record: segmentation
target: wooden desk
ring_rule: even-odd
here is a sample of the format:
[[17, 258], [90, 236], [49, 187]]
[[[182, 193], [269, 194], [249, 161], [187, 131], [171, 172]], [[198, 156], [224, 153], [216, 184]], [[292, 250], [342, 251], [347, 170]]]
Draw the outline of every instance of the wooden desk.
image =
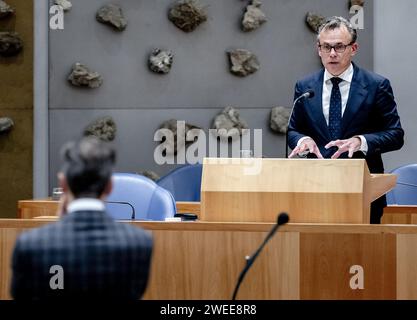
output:
[[[41, 216], [57, 216], [58, 201], [53, 201], [49, 199], [42, 199], [40, 200], [22, 200], [18, 201], [18, 218], [25, 219], [30, 219]], [[417, 206], [409, 206], [391, 205], [384, 208], [384, 214], [382, 220], [382, 224], [417, 224]], [[194, 213], [198, 215], [200, 214], [200, 202], [176, 202], [178, 213]]]
[[417, 224], [417, 205], [390, 205], [384, 208], [384, 214], [381, 223], [384, 224]]
[[[22, 200], [18, 201], [18, 212], [17, 217], [20, 219], [31, 219], [35, 217], [42, 216], [57, 216], [58, 201], [54, 201], [50, 199], [41, 199], [39, 200]], [[177, 210], [178, 213], [194, 213], [198, 215], [200, 214], [200, 202], [176, 202]]]
[[[333, 225], [289, 224], [281, 229], [271, 240], [246, 276], [238, 295], [238, 299], [417, 299], [417, 226], [363, 225]], [[154, 237], [154, 249], [149, 284], [144, 299], [230, 299], [238, 276], [245, 263], [245, 256], [253, 253], [263, 240], [273, 224], [260, 223], [145, 222], [127, 222], [151, 231]], [[9, 298], [11, 253], [17, 236], [20, 232], [52, 222], [52, 220], [2, 219], [0, 225], [0, 299]], [[351, 278], [355, 275], [350, 273], [351, 266], [359, 266], [363, 268], [364, 289], [350, 289]]]

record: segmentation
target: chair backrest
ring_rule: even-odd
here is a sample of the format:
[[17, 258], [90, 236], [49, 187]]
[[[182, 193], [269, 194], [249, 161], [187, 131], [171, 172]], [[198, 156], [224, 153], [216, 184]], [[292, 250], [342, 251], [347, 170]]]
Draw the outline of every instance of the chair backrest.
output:
[[190, 165], [190, 164], [175, 169], [170, 172], [156, 181], [158, 185], [170, 191], [174, 197], [175, 201], [200, 201], [201, 189], [202, 164], [196, 164]]
[[133, 206], [136, 220], [164, 220], [168, 217], [173, 217], [176, 213], [176, 205], [173, 197], [170, 192], [162, 188], [150, 179], [142, 175], [127, 173], [114, 173], [112, 177], [113, 179], [113, 190], [107, 199], [106, 208], [109, 214], [116, 219], [132, 219]]
[[417, 164], [410, 164], [402, 166], [391, 171], [392, 173], [397, 175], [397, 183], [396, 187], [387, 194], [387, 204], [412, 205], [417, 205]]

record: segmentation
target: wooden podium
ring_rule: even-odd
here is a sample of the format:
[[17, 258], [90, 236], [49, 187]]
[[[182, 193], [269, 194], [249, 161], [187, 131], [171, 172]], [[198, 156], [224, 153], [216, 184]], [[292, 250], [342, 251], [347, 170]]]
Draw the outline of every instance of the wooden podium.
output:
[[252, 158], [205, 158], [203, 164], [201, 195], [201, 213], [200, 217], [201, 221], [230, 222], [275, 222], [278, 214], [286, 211], [290, 217], [290, 222], [297, 223], [332, 223], [367, 224], [370, 220], [370, 203], [396, 186], [396, 176], [392, 174], [371, 174], [364, 159], [274, 159]]

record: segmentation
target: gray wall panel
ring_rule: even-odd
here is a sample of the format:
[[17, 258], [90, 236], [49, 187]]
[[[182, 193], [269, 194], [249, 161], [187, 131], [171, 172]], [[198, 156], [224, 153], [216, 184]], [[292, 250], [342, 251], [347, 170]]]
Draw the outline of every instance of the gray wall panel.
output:
[[[290, 1], [264, 0], [262, 7], [270, 20], [259, 29], [249, 34], [239, 31], [238, 21], [246, 1], [202, 1], [208, 5], [209, 20], [192, 33], [187, 34], [176, 28], [166, 17], [167, 9], [173, 1], [163, 0], [144, 1], [128, 0], [122, 2], [129, 24], [126, 31], [119, 33], [106, 26], [95, 21], [95, 11], [106, 1], [92, 0], [86, 1], [74, 0], [72, 10], [65, 15], [65, 30], [50, 33], [51, 46], [50, 51], [51, 81], [50, 108], [72, 108], [86, 105], [92, 108], [150, 108], [207, 107], [234, 104], [245, 108], [268, 107], [277, 103], [289, 105], [292, 98], [293, 85], [296, 79], [317, 69], [320, 65], [314, 49], [315, 36], [304, 24], [305, 13], [310, 10], [327, 15], [341, 14], [348, 17], [347, 1], [322, 0], [318, 1]], [[248, 49], [259, 55], [261, 70], [245, 79], [236, 78], [227, 71], [228, 63], [225, 50], [239, 47]], [[99, 89], [90, 91], [73, 88], [65, 81], [71, 66], [76, 61], [83, 62], [104, 76], [105, 82]], [[147, 70], [146, 59], [152, 48], [159, 46], [172, 49], [175, 55], [173, 69], [168, 76], [155, 75]], [[364, 67], [372, 67], [372, 31], [370, 27], [360, 34], [362, 48], [356, 60]], [[367, 14], [371, 9], [371, 3], [367, 3]]]
[[[154, 131], [162, 122], [171, 118], [186, 120], [208, 129], [218, 111], [229, 105], [237, 107], [252, 129], [257, 128], [263, 129], [263, 154], [269, 157], [282, 157], [284, 153], [284, 136], [272, 134], [268, 128], [270, 108], [280, 105], [291, 106], [295, 80], [321, 67], [315, 48], [315, 35], [309, 31], [304, 22], [306, 11], [314, 11], [326, 16], [337, 15], [349, 16], [348, 1], [320, 0], [264, 0], [262, 8], [270, 20], [259, 29], [248, 34], [239, 30], [239, 21], [247, 1], [229, 0], [200, 1], [207, 9], [209, 20], [192, 33], [184, 33], [175, 27], [167, 18], [167, 9], [175, 1], [165, 0], [140, 1], [134, 0], [119, 1], [129, 21], [126, 31], [119, 33], [95, 21], [96, 10], [108, 1], [91, 0], [87, 1], [73, 0], [73, 9], [65, 15], [65, 29], [61, 31], [50, 31], [50, 83], [49, 87], [50, 161], [50, 184], [54, 185], [59, 162], [57, 154], [60, 144], [76, 136], [91, 121], [100, 116], [112, 115], [118, 124], [118, 136], [115, 142], [119, 153], [118, 171], [132, 171], [149, 168], [160, 174], [167, 172], [172, 166], [159, 167], [153, 160], [153, 151], [156, 145], [153, 141]], [[225, 50], [233, 48], [246, 48], [257, 54], [262, 67], [258, 72], [246, 78], [238, 78], [228, 73], [228, 62]], [[66, 80], [72, 64], [78, 60], [104, 75], [104, 83], [100, 88], [92, 90], [73, 88]], [[364, 68], [373, 69], [373, 2], [368, 0], [365, 9], [365, 30], [360, 32], [359, 39], [361, 47], [355, 61]], [[150, 72], [147, 67], [147, 56], [155, 46], [172, 49], [176, 57], [170, 74], [163, 76]]]
[[417, 2], [413, 0], [404, 0], [394, 3], [387, 0], [378, 0], [375, 4], [375, 71], [390, 79], [394, 91], [402, 124], [405, 131], [405, 146], [399, 151], [388, 153], [384, 155], [385, 168], [389, 171], [399, 166], [410, 163], [417, 163], [417, 142], [415, 138], [417, 136], [416, 121], [415, 85], [417, 81], [417, 67], [415, 62], [417, 55], [417, 44], [415, 32], [417, 29], [417, 21], [415, 18], [417, 11]]

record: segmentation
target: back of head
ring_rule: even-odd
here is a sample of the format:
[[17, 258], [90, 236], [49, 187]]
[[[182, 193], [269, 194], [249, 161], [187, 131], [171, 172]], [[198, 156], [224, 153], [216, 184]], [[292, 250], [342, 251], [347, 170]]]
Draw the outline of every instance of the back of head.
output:
[[87, 197], [94, 198], [99, 198], [103, 193], [107, 185], [111, 178], [112, 172], [116, 157], [114, 149], [107, 143], [101, 141], [92, 136], [82, 138], [82, 139], [76, 142], [70, 142], [63, 146], [61, 151], [63, 160], [63, 165], [61, 171], [65, 176], [69, 189], [75, 198]]

